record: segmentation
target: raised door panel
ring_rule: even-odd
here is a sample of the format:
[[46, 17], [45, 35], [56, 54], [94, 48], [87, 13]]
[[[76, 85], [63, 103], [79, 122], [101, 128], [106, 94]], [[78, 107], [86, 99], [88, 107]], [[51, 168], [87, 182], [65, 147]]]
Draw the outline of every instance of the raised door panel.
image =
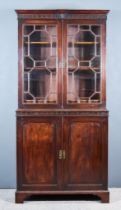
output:
[[107, 142], [105, 130], [107, 125], [106, 124], [106, 123], [101, 120], [94, 119], [78, 118], [80, 117], [75, 118], [67, 117], [69, 118], [65, 118], [64, 125], [64, 139], [66, 158], [64, 162], [64, 180], [65, 188], [67, 189], [80, 190], [98, 189], [102, 189], [105, 187], [106, 183], [106, 178], [105, 174], [107, 163], [106, 154]]
[[58, 151], [60, 147], [61, 142], [60, 141], [61, 136], [60, 135], [60, 128], [61, 124], [59, 119], [47, 119], [43, 118], [43, 119], [32, 120], [32, 119], [28, 120], [24, 120], [22, 127], [22, 139], [18, 140], [21, 147], [22, 153], [20, 158], [20, 156], [17, 158], [21, 159], [23, 171], [21, 179], [22, 179], [22, 185], [23, 189], [42, 189], [46, 190], [55, 189], [59, 189], [60, 181], [61, 183], [60, 170], [61, 165], [60, 167], [61, 162], [59, 162], [57, 157]]

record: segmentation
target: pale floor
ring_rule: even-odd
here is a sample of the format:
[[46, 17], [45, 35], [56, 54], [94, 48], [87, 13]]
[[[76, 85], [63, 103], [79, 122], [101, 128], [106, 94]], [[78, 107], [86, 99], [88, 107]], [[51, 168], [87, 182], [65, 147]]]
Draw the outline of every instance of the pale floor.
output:
[[14, 200], [15, 198], [15, 190], [13, 189], [1, 189], [0, 192], [0, 210], [121, 210], [121, 188], [110, 188], [110, 203], [108, 204], [103, 204], [98, 201], [73, 201], [75, 200], [67, 201], [27, 201], [23, 203], [25, 204], [15, 204]]

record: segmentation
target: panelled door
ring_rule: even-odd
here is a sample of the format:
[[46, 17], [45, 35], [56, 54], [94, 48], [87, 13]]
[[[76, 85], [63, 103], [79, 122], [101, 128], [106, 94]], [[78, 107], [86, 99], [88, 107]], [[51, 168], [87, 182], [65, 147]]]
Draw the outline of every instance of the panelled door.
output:
[[75, 116], [77, 117], [64, 117], [64, 137], [63, 141], [64, 143], [65, 159], [63, 163], [64, 165], [64, 189], [67, 190], [85, 190], [94, 189], [92, 190], [104, 189], [107, 183], [105, 183], [106, 178], [107, 162], [107, 158], [106, 154], [107, 150], [107, 139], [106, 132], [105, 132], [107, 128], [107, 120], [105, 117], [104, 119], [93, 117], [81, 117]]
[[62, 164], [60, 151], [62, 147], [61, 117], [41, 117], [31, 118], [27, 117], [22, 120], [20, 117], [18, 120], [18, 127], [19, 133], [17, 146], [18, 148], [18, 163], [20, 167], [18, 169], [18, 179], [19, 189], [32, 190], [57, 190], [61, 189], [62, 183]]

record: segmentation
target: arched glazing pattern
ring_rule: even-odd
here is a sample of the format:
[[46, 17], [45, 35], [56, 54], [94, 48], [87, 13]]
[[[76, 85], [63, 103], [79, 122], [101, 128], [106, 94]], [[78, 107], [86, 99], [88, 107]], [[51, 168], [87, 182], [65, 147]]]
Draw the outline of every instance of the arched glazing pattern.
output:
[[24, 71], [23, 95], [23, 103], [25, 103], [30, 104], [30, 103], [34, 104], [38, 103], [39, 104], [53, 104], [57, 103], [57, 76], [57, 62], [58, 57], [57, 52], [57, 29], [56, 25], [38, 25], [34, 24], [36, 25], [24, 25], [23, 28], [23, 46], [24, 44], [23, 51], [23, 67]]
[[72, 104], [75, 103], [81, 104], [82, 103], [100, 103], [101, 101], [101, 45], [101, 26], [99, 25], [90, 25], [72, 24], [68, 24], [67, 27], [67, 37], [68, 47], [67, 51], [68, 55], [68, 62], [67, 66], [68, 70], [67, 91], [67, 102]]

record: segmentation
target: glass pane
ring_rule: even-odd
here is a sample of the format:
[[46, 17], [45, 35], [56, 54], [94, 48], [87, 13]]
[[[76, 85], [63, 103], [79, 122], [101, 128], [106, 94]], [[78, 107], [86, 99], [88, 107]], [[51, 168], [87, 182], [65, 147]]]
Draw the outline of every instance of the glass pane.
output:
[[50, 84], [50, 73], [48, 71], [44, 70], [41, 71], [41, 70], [36, 69], [30, 73], [30, 91], [34, 97], [36, 97], [45, 98], [47, 95]]
[[29, 25], [25, 27], [24, 28], [24, 35], [28, 35], [34, 30], [34, 26], [33, 25]]
[[25, 73], [24, 76], [24, 91], [27, 92], [28, 90], [28, 74]]
[[[35, 60], [47, 60], [47, 59], [50, 55], [50, 49], [51, 51], [50, 44], [51, 44], [49, 34], [45, 31], [36, 31], [31, 34], [33, 35], [30, 35], [30, 56]], [[41, 48], [40, 46], [41, 43]]]
[[101, 81], [100, 83], [101, 77], [101, 73], [100, 68], [101, 70], [100, 57], [101, 53], [100, 44], [101, 36], [100, 27], [102, 26], [96, 25], [83, 25], [79, 24], [75, 25], [69, 24], [67, 26], [67, 33], [68, 51], [67, 49], [68, 57], [68, 72], [67, 93], [67, 102], [70, 103], [99, 103], [101, 100]]
[[48, 25], [44, 24], [46, 25], [24, 25], [23, 36], [24, 52], [23, 50], [24, 56], [23, 55], [24, 63], [24, 84], [23, 82], [24, 97], [23, 99], [24, 103], [57, 103], [57, 56], [58, 58], [57, 51], [57, 29], [56, 25]]

